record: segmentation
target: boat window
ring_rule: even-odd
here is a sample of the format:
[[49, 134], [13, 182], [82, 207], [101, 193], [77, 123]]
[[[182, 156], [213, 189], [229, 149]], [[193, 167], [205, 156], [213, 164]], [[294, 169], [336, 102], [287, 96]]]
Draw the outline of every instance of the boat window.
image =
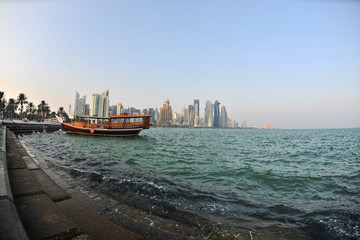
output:
[[112, 123], [119, 124], [125, 123], [124, 122], [124, 118], [114, 118], [116, 119], [112, 119]]

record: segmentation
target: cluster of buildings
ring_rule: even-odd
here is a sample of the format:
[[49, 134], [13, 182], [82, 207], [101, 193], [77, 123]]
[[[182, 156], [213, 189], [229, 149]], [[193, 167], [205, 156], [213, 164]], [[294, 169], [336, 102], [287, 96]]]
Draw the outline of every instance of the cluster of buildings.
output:
[[153, 124], [156, 124], [159, 117], [159, 113], [157, 109], [151, 108], [141, 110], [132, 107], [126, 108], [120, 103], [114, 105], [110, 105], [109, 94], [109, 89], [106, 89], [103, 93], [99, 94], [92, 94], [91, 103], [89, 104], [86, 103], [86, 96], [80, 97], [80, 93], [76, 92], [75, 97], [75, 101], [74, 114], [80, 116], [108, 117], [111, 116], [118, 116], [124, 113], [131, 115], [145, 115], [152, 114], [153, 116], [151, 120]]
[[[174, 112], [168, 99], [160, 109], [156, 108], [149, 108], [141, 110], [131, 107], [126, 108], [120, 103], [114, 105], [110, 105], [109, 96], [109, 89], [106, 89], [102, 94], [92, 94], [91, 103], [89, 104], [86, 103], [86, 96], [80, 97], [80, 93], [76, 92], [75, 97], [75, 104], [74, 115], [81, 115], [101, 117], [117, 116], [125, 113], [131, 115], [145, 115], [152, 114], [151, 122], [156, 126], [165, 127], [192, 127], [215, 128], [248, 128], [248, 126], [245, 119], [240, 126], [235, 120], [228, 117], [227, 111], [225, 106], [220, 106], [221, 103], [217, 100], [215, 102], [207, 101], [205, 103], [205, 113], [203, 117], [200, 116], [200, 103], [199, 99], [195, 99], [193, 104], [189, 105], [186, 109], [184, 106], [180, 113]], [[272, 127], [270, 123], [266, 123], [264, 128], [271, 129]]]
[[160, 110], [160, 115], [159, 119], [157, 123], [160, 126], [166, 126], [189, 127], [195, 127], [218, 128], [238, 128], [238, 123], [233, 119], [229, 119], [227, 113], [225, 105], [220, 108], [220, 103], [217, 99], [213, 104], [211, 101], [206, 101], [205, 109], [205, 113], [203, 119], [200, 115], [200, 103], [199, 99], [195, 99], [193, 104], [188, 106], [187, 108], [183, 107], [181, 113], [176, 112], [172, 113], [172, 108], [171, 108], [169, 100], [166, 101], [163, 106]]

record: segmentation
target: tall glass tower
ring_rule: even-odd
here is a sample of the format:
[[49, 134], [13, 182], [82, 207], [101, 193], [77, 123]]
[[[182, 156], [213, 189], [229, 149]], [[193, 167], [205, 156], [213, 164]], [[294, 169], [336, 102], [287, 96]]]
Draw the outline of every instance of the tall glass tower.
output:
[[76, 91], [75, 100], [75, 105], [74, 114], [77, 115], [86, 115], [85, 112], [86, 99], [86, 95], [80, 98], [80, 94], [77, 92]]
[[224, 128], [228, 127], [228, 118], [226, 108], [227, 107], [223, 106], [221, 108], [220, 122], [220, 126]]
[[217, 99], [214, 104], [214, 122], [213, 126], [216, 127], [220, 127], [220, 111], [219, 107], [220, 103]]
[[210, 101], [206, 101], [205, 114], [205, 122], [207, 127], [213, 127], [213, 122], [214, 116], [213, 114], [214, 110], [214, 106]]
[[199, 107], [199, 99], [194, 99], [194, 103], [195, 113], [195, 117], [198, 116], [200, 116]]

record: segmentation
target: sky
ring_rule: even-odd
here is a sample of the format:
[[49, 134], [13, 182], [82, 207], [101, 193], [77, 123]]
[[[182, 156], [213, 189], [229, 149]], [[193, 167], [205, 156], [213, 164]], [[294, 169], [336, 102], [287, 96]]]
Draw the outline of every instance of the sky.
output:
[[152, 0], [0, 0], [0, 91], [4, 91], [7, 99], [16, 97], [23, 92], [36, 106], [44, 99], [55, 112], [60, 106], [68, 110], [69, 104], [74, 105], [75, 92], [86, 95], [88, 104], [93, 93], [100, 93], [110, 88], [110, 104], [122, 103], [126, 107], [146, 108], [153, 107], [160, 108], [167, 98], [175, 111], [180, 112], [183, 106], [193, 104], [194, 99], [200, 99], [200, 115], [204, 114], [205, 102], [218, 100], [227, 110], [228, 116], [240, 122], [246, 120], [249, 126], [262, 126], [268, 121], [275, 128], [348, 128], [360, 126], [360, 0], [282, 0], [276, 1], [229, 0], [225, 1], [199, 0]]

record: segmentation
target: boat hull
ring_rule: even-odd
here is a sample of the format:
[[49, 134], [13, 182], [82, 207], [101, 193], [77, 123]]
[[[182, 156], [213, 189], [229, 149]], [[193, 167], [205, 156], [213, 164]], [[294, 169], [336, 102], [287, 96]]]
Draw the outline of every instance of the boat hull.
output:
[[62, 123], [63, 128], [69, 133], [73, 133], [77, 134], [93, 136], [111, 136], [118, 137], [133, 136], [137, 136], [143, 128], [116, 128], [112, 129], [104, 128], [93, 128], [77, 127], [70, 124], [64, 123]]

